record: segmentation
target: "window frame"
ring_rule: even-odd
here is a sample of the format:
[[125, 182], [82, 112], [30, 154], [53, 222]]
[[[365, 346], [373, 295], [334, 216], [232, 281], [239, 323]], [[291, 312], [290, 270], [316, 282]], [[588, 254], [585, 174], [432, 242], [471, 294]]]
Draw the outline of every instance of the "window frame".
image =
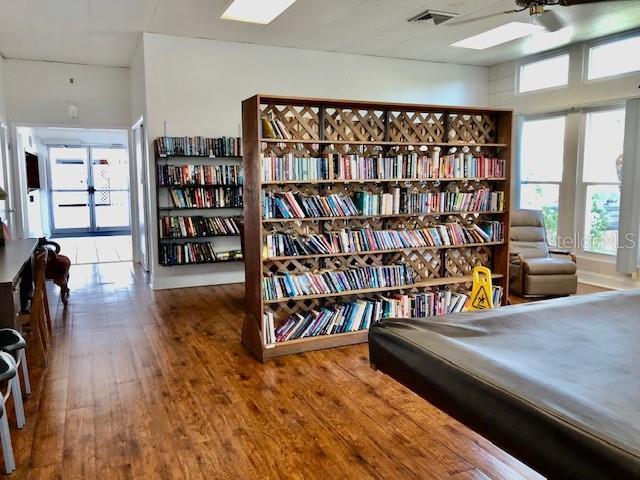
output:
[[[565, 160], [567, 156], [567, 133], [569, 116], [567, 111], [559, 111], [540, 114], [518, 116], [517, 125], [516, 148], [516, 159], [515, 168], [513, 173], [517, 182], [514, 198], [517, 208], [522, 208], [522, 185], [536, 184], [543, 185], [558, 185], [559, 192], [558, 197], [558, 224], [557, 235], [561, 235], [562, 210], [561, 206], [562, 192], [563, 185], [566, 177]], [[522, 164], [523, 160], [522, 149], [522, 136], [524, 129], [524, 123], [528, 121], [536, 121], [555, 118], [563, 117], [565, 121], [565, 126], [563, 138], [563, 154], [562, 158], [563, 164], [561, 180], [524, 180], [522, 176]], [[547, 241], [550, 246], [557, 246], [550, 243], [547, 237]]]
[[587, 84], [596, 83], [640, 75], [640, 69], [621, 73], [613, 74], [591, 79], [589, 77], [589, 69], [591, 62], [591, 49], [597, 47], [624, 40], [635, 37], [640, 37], [640, 30], [634, 30], [615, 35], [610, 36], [604, 39], [598, 39], [583, 43], [582, 54], [583, 61], [582, 64], [582, 83]]
[[[516, 79], [515, 90], [515, 95], [522, 96], [533, 95], [544, 92], [548, 92], [565, 89], [569, 87], [571, 80], [571, 54], [569, 50], [565, 48], [565, 49], [556, 50], [542, 54], [533, 57], [529, 57], [525, 60], [517, 62], [515, 75]], [[565, 84], [541, 88], [539, 89], [525, 91], [521, 91], [520, 88], [522, 76], [522, 71], [524, 66], [534, 63], [547, 60], [565, 55], [568, 59], [567, 74], [567, 81]]]
[[[587, 118], [589, 113], [617, 110], [625, 110], [625, 103], [615, 103], [602, 106], [581, 109], [581, 114], [579, 130], [578, 153], [576, 165], [576, 181], [575, 232], [578, 236], [582, 236], [586, 239], [587, 190], [589, 186], [610, 186], [617, 185], [621, 186], [621, 182], [596, 182], [583, 180], [584, 176], [586, 138], [587, 132]], [[579, 241], [574, 250], [586, 257], [615, 260], [617, 253], [607, 253], [585, 249], [586, 241]]]

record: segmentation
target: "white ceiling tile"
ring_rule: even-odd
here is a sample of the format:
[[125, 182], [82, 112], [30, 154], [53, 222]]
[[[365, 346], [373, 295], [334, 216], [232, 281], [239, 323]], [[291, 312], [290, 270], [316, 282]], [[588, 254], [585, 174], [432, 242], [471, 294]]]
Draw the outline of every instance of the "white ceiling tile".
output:
[[[503, 62], [531, 53], [531, 39], [523, 39], [482, 51], [474, 51], [450, 47], [451, 43], [519, 17], [511, 15], [470, 22], [454, 27], [445, 25], [434, 26], [432, 22], [408, 24], [406, 19], [427, 9], [457, 13], [467, 19], [514, 8], [515, 0], [298, 0], [270, 25], [257, 25], [221, 20], [219, 17], [231, 0], [0, 0], [0, 50], [6, 57], [40, 59], [121, 66], [131, 60], [140, 32], [147, 31], [165, 34], [245, 42], [279, 46], [424, 60], [487, 65]], [[640, 27], [640, 0], [621, 0], [573, 7], [554, 7], [559, 14], [572, 25], [573, 30], [565, 42], [581, 41], [634, 28]], [[528, 14], [524, 12], [520, 16], [528, 22]]]
[[154, 14], [160, 0], [89, 0], [89, 29], [96, 31], [129, 32], [138, 32], [145, 30], [149, 27]]

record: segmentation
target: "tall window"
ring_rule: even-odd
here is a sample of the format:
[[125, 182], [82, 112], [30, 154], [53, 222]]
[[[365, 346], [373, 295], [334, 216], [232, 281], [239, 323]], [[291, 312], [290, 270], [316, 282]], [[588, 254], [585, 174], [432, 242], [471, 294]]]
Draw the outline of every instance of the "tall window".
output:
[[584, 249], [593, 252], [609, 254], [616, 254], [620, 199], [620, 186], [621, 182], [625, 111], [621, 108], [586, 113], [585, 126], [582, 181], [585, 203], [584, 233], [585, 237]]
[[524, 93], [548, 88], [564, 86], [568, 84], [569, 64], [569, 54], [563, 54], [557, 56], [525, 64], [520, 67], [519, 84], [519, 92]]
[[552, 117], [524, 121], [521, 134], [520, 163], [521, 172], [520, 177], [520, 208], [543, 210], [549, 243], [557, 245], [559, 195], [563, 172], [565, 127], [566, 116]]
[[587, 79], [595, 79], [618, 75], [630, 72], [640, 71], [640, 38], [640, 34], [636, 36], [592, 47], [589, 49], [588, 70]]

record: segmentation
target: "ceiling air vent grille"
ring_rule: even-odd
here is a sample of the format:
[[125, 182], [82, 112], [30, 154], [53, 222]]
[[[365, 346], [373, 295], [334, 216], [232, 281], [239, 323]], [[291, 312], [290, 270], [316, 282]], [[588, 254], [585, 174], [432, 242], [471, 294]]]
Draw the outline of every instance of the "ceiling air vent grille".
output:
[[433, 20], [434, 24], [438, 25], [447, 21], [458, 15], [454, 13], [436, 11], [432, 10], [426, 10], [421, 13], [410, 18], [407, 21], [411, 23], [418, 22], [422, 22], [426, 21]]

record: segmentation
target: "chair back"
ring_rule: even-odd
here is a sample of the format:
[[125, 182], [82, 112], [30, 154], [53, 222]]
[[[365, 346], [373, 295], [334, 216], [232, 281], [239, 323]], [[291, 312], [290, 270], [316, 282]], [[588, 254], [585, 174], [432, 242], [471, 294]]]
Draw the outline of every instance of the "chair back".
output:
[[521, 209], [511, 211], [510, 242], [509, 248], [511, 254], [518, 254], [525, 258], [544, 258], [550, 256], [548, 245], [546, 239], [546, 231], [544, 223], [544, 217], [542, 211], [536, 210]]
[[32, 318], [40, 318], [41, 311], [44, 307], [43, 303], [47, 297], [44, 295], [45, 283], [45, 274], [49, 251], [49, 249], [45, 248], [37, 252], [35, 259], [34, 292], [31, 309]]

